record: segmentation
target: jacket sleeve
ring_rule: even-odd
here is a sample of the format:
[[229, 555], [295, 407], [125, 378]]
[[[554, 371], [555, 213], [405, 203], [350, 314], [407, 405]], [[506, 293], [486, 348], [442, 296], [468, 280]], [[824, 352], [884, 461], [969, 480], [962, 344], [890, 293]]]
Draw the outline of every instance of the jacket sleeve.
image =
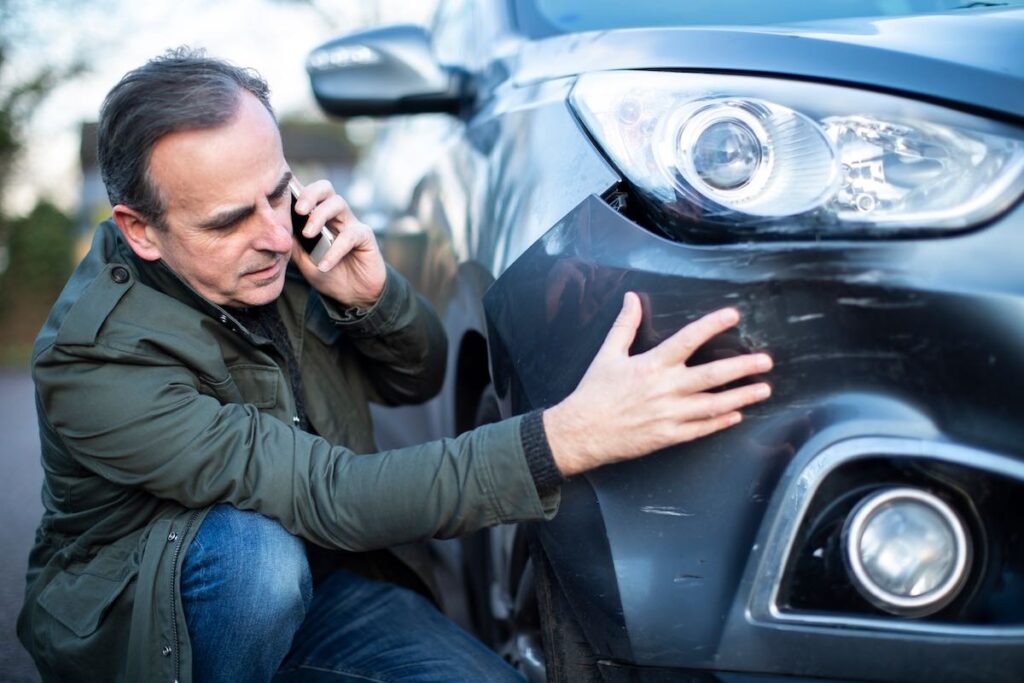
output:
[[364, 314], [347, 311], [331, 300], [323, 299], [328, 314], [333, 322], [344, 330], [345, 336], [363, 358], [366, 379], [371, 389], [371, 400], [389, 405], [419, 403], [430, 399], [439, 392], [444, 379], [447, 356], [447, 341], [443, 327], [431, 305], [421, 297], [401, 275], [388, 266], [385, 288], [378, 302]]
[[298, 429], [245, 404], [224, 404], [200, 392], [199, 380], [187, 368], [151, 355], [137, 355], [98, 344], [87, 347], [52, 347], [38, 357], [34, 369], [41, 414], [72, 458], [85, 468], [117, 484], [139, 488], [194, 509], [221, 502], [276, 518], [291, 532], [323, 545], [354, 550], [376, 549], [432, 537], [452, 537], [494, 524], [542, 518], [554, 514], [558, 493], [539, 498], [524, 457], [518, 417], [477, 429], [453, 439], [361, 456]]

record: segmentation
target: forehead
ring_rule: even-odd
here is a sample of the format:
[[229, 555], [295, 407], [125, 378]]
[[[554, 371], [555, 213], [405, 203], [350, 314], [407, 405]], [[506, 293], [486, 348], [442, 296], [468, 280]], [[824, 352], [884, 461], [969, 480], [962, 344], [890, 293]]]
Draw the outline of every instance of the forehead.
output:
[[251, 203], [258, 197], [266, 195], [279, 181], [286, 167], [282, 152], [280, 136], [276, 123], [262, 103], [249, 93], [242, 93], [236, 113], [226, 123], [212, 128], [174, 132], [164, 136], [154, 145], [149, 164], [149, 177], [159, 191], [169, 218], [174, 213], [183, 213], [187, 216], [216, 210], [220, 207]]

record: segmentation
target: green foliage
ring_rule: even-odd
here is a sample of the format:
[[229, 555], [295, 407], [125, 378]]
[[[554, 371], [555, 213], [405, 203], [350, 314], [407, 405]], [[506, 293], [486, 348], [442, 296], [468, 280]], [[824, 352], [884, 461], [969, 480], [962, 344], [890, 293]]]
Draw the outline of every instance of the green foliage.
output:
[[4, 296], [9, 291], [19, 290], [24, 294], [51, 299], [59, 292], [70, 273], [72, 263], [73, 221], [50, 202], [44, 200], [38, 203], [27, 217], [12, 221], [8, 245], [9, 267], [2, 277]]
[[32, 341], [45, 319], [48, 310], [62, 288], [73, 266], [73, 221], [50, 202], [41, 201], [28, 216], [8, 223], [8, 268], [0, 277], [0, 365], [23, 364], [27, 361]]
[[[0, 89], [0, 202], [15, 162], [24, 145], [23, 135], [25, 126], [42, 100], [60, 84], [82, 73], [85, 69], [83, 62], [77, 61], [67, 66], [59, 67], [43, 65], [27, 78]], [[4, 75], [8, 47], [6, 38], [0, 31], [0, 81]]]
[[25, 127], [43, 99], [60, 84], [84, 71], [84, 62], [80, 59], [61, 65], [42, 63], [13, 75], [11, 61], [15, 46], [35, 40], [25, 16], [33, 4], [22, 0], [0, 0], [0, 249], [6, 250], [6, 272], [0, 262], [0, 321], [0, 365], [7, 365], [14, 359], [23, 363], [34, 337], [72, 268], [72, 221], [49, 202], [39, 201], [29, 216], [13, 220], [4, 214], [4, 195], [19, 155], [23, 151]]
[[[74, 66], [69, 72], [48, 67], [43, 67], [28, 79], [16, 84], [0, 94], [0, 187], [5, 187], [13, 162], [23, 146], [22, 134], [24, 125], [38, 105], [53, 89], [57, 84], [79, 72], [80, 66]], [[0, 48], [0, 72], [3, 68], [3, 50]]]

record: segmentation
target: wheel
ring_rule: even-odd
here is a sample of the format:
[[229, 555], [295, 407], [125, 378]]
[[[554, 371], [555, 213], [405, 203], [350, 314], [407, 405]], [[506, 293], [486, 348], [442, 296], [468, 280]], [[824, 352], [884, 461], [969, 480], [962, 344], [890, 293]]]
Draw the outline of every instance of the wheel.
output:
[[[545, 680], [535, 588], [524, 529], [518, 525], [502, 525], [477, 532], [462, 539], [463, 570], [468, 607], [476, 635], [484, 642], [526, 675], [531, 682], [540, 682]], [[474, 421], [476, 427], [501, 419], [499, 402], [492, 386], [488, 385], [481, 394]]]
[[[595, 657], [583, 633], [540, 545], [524, 525], [504, 525], [483, 530], [462, 539], [463, 565], [468, 606], [476, 635], [523, 674], [530, 683], [584, 683], [601, 681]], [[474, 419], [474, 427], [501, 420], [499, 400], [492, 386], [488, 385], [481, 394]]]
[[597, 658], [585, 637], [568, 600], [563, 592], [539, 543], [534, 538], [530, 544], [530, 565], [536, 588], [536, 603], [543, 644], [546, 679], [549, 683], [599, 683], [603, 680], [597, 667]]
[[[463, 571], [468, 608], [476, 635], [486, 644], [496, 651], [507, 635], [503, 632], [501, 614], [496, 618], [491, 598], [494, 575], [494, 562], [492, 558], [492, 529], [484, 529], [461, 538], [463, 565]], [[484, 389], [479, 399], [472, 425], [477, 427], [495, 422], [501, 419], [498, 398], [492, 386], [488, 384]]]

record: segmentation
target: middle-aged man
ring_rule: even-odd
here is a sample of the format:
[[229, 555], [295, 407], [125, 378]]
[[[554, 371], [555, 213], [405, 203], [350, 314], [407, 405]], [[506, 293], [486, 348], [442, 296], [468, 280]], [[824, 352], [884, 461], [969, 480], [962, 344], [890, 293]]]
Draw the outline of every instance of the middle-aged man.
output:
[[375, 453], [367, 401], [393, 404], [426, 400], [439, 389], [447, 349], [436, 315], [383, 260], [371, 232], [323, 180], [303, 188], [295, 205], [311, 237], [327, 224], [338, 238], [318, 265], [292, 238], [288, 183], [292, 179], [264, 83], [254, 73], [180, 49], [127, 74], [110, 92], [101, 111], [98, 157], [113, 211], [58, 300], [35, 346], [33, 363], [45, 475], [43, 516], [29, 563], [27, 595], [17, 631], [46, 681], [514, 680], [518, 675], [437, 611], [420, 593], [430, 581], [411, 541], [453, 536], [498, 523], [541, 519], [555, 513], [562, 478], [721, 430], [740, 421], [739, 409], [769, 395], [763, 382], [711, 394], [709, 390], [771, 368], [762, 353], [690, 367], [685, 363], [695, 349], [739, 319], [732, 309], [710, 314], [644, 354], [628, 354], [643, 313], [637, 295], [627, 294], [622, 311], [578, 388], [559, 405], [421, 446]]

